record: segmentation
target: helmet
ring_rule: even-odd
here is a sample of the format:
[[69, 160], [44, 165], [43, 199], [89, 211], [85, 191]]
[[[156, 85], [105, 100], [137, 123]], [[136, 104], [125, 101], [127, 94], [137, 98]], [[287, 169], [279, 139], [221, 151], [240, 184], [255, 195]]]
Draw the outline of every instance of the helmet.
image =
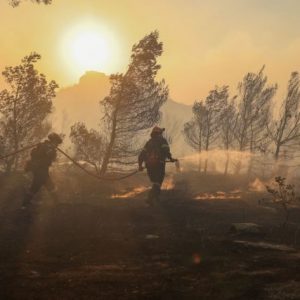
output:
[[157, 126], [155, 126], [152, 130], [151, 134], [162, 134], [163, 132], [164, 130], [165, 132], [165, 128], [161, 128]]
[[50, 133], [48, 136], [49, 141], [54, 143], [57, 144], [61, 144], [63, 141], [61, 137], [61, 136], [56, 133], [52, 132], [54, 133]]

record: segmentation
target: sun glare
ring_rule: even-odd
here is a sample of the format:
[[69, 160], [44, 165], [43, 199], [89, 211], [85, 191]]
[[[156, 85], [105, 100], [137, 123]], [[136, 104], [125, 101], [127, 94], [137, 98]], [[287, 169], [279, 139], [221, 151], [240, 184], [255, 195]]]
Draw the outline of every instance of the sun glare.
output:
[[77, 77], [77, 78], [87, 71], [98, 71], [106, 73], [111, 73], [118, 69], [120, 53], [118, 53], [119, 49], [118, 44], [113, 34], [103, 27], [93, 24], [86, 24], [84, 25], [74, 26], [64, 35], [63, 39], [61, 51], [63, 61], [73, 77]]
[[70, 54], [72, 59], [77, 65], [80, 69], [85, 70], [92, 70], [99, 69], [103, 68], [108, 60], [110, 59], [109, 54], [109, 46], [107, 42], [99, 33], [93, 32], [87, 32], [85, 33], [81, 33], [71, 42], [70, 47]]

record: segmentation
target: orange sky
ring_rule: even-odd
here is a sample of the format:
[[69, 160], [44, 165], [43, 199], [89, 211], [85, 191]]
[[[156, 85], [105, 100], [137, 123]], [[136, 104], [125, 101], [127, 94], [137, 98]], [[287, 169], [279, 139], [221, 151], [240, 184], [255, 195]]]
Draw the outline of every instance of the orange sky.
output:
[[0, 69], [3, 70], [4, 66], [18, 64], [21, 58], [32, 51], [36, 51], [42, 55], [42, 61], [39, 65], [40, 70], [63, 86], [77, 82], [80, 75], [73, 71], [67, 56], [63, 54], [64, 43], [69, 32], [83, 24], [94, 23], [113, 39], [113, 58], [100, 71], [107, 73], [124, 71], [128, 62], [131, 46], [149, 32], [156, 29], [160, 31], [161, 39], [164, 43], [165, 51], [160, 61], [162, 65], [160, 76], [165, 78], [170, 87], [170, 94], [173, 99], [180, 102], [189, 103], [206, 96], [207, 92], [217, 84], [228, 84], [234, 92], [238, 82], [247, 71], [258, 71], [262, 65], [266, 64], [266, 70], [271, 82], [278, 82], [283, 91], [292, 70], [300, 70], [300, 1], [294, 0], [154, 0], [54, 0], [51, 6], [37, 5], [26, 2], [16, 8], [10, 7], [6, 0], [0, 0]]

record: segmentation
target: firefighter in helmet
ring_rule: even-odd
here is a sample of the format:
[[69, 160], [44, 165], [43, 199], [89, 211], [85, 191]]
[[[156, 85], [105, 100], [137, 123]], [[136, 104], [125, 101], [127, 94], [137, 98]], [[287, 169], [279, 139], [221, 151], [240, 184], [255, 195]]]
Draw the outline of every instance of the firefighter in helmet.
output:
[[138, 158], [139, 170], [142, 171], [143, 169], [143, 161], [146, 167], [148, 176], [152, 183], [152, 188], [149, 193], [148, 204], [152, 205], [154, 200], [158, 202], [162, 184], [165, 176], [165, 169], [166, 159], [175, 162], [176, 160], [172, 158], [169, 146], [167, 141], [162, 135], [165, 129], [155, 126], [151, 133], [151, 137], [145, 145]]
[[59, 135], [55, 133], [48, 134], [48, 139], [38, 144], [31, 152], [31, 156], [30, 160], [26, 163], [25, 171], [33, 173], [33, 179], [29, 191], [25, 195], [23, 202], [23, 208], [26, 208], [30, 203], [35, 194], [44, 186], [50, 191], [54, 191], [54, 185], [49, 175], [49, 168], [55, 160], [57, 156], [56, 148], [62, 143], [62, 139]]

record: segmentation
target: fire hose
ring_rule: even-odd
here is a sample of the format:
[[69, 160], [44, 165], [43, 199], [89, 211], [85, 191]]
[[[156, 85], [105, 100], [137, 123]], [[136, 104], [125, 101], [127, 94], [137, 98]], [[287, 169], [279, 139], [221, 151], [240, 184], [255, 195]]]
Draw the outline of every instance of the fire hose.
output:
[[139, 170], [136, 170], [130, 173], [120, 177], [104, 177], [91, 172], [83, 167], [76, 161], [66, 153], [64, 151], [57, 147], [56, 149], [66, 157], [75, 165], [87, 174], [91, 176], [100, 180], [115, 181], [121, 180], [132, 176], [139, 172]]
[[1, 157], [0, 156], [0, 160], [3, 160], [7, 158], [15, 155], [19, 153], [23, 152], [32, 148], [33, 148], [39, 144], [39, 143], [25, 147], [21, 149], [8, 154]]
[[[66, 157], [75, 165], [83, 171], [89, 175], [96, 178], [100, 180], [115, 181], [117, 181], [125, 179], [134, 175], [140, 171], [138, 170], [136, 170], [128, 174], [118, 177], [104, 177], [91, 172], [83, 167], [75, 160], [62, 150], [61, 149], [57, 147], [56, 149]], [[164, 162], [169, 163], [173, 163], [174, 161], [177, 170], [180, 170], [179, 161], [178, 159], [172, 159], [174, 160], [166, 161]]]

